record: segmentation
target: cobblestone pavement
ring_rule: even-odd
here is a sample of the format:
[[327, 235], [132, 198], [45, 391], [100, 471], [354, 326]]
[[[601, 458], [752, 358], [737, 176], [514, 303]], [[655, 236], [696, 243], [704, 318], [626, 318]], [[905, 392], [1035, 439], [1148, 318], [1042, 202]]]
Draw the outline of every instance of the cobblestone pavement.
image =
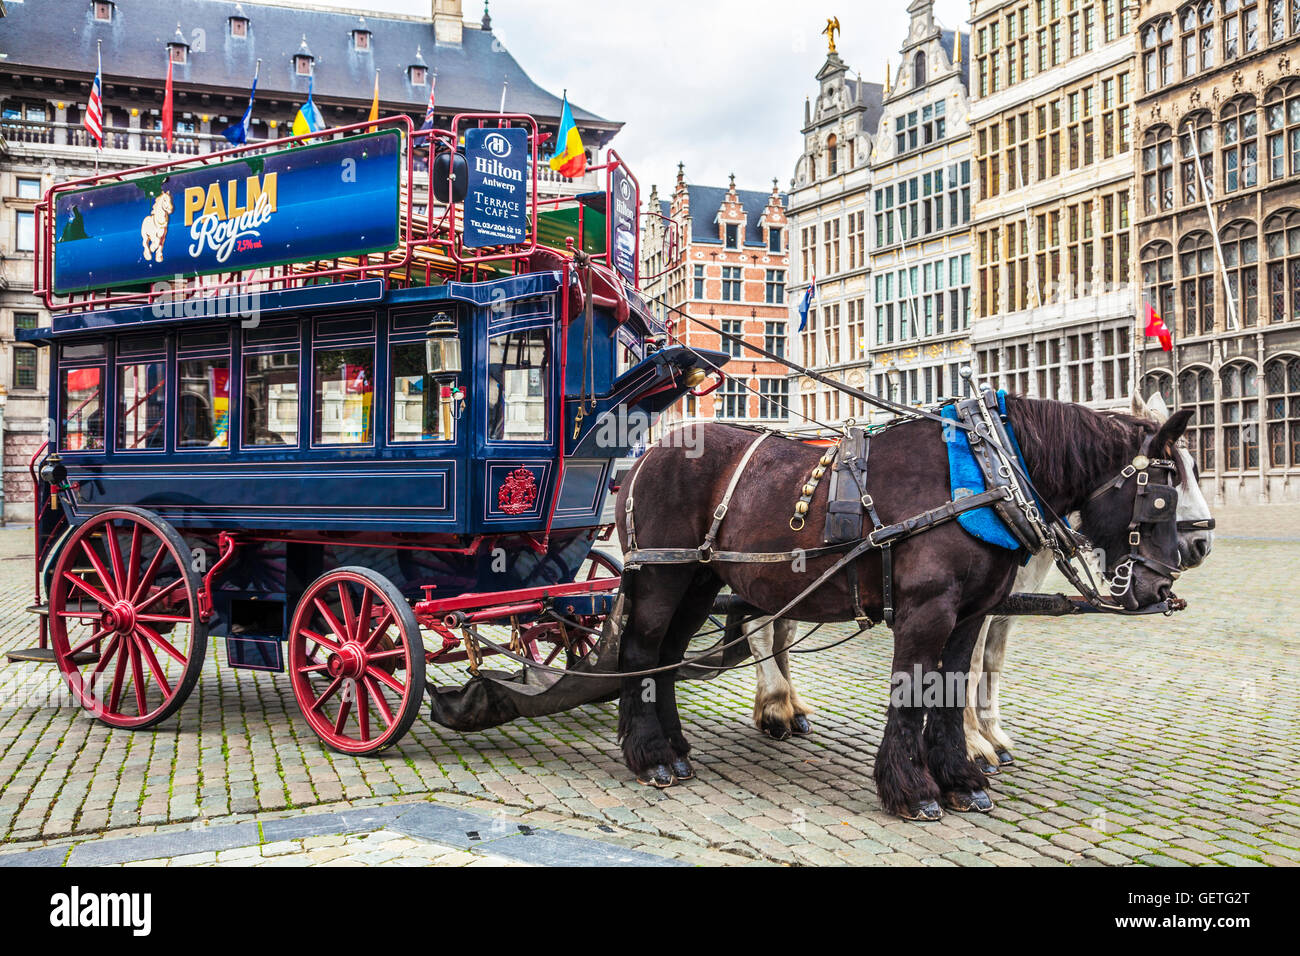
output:
[[[1026, 619], [1012, 636], [1003, 684], [1004, 724], [1016, 739], [1017, 767], [992, 779], [996, 810], [989, 816], [951, 814], [925, 827], [882, 814], [870, 776], [886, 703], [891, 641], [882, 630], [819, 654], [794, 655], [794, 677], [804, 699], [816, 708], [814, 737], [776, 743], [751, 727], [753, 672], [744, 669], [678, 690], [686, 732], [694, 746], [699, 779], [661, 792], [636, 785], [618, 758], [615, 705], [601, 704], [475, 734], [452, 733], [422, 718], [402, 743], [378, 759], [352, 759], [324, 749], [300, 718], [286, 677], [228, 669], [221, 646], [214, 647], [199, 686], [179, 715], [150, 732], [111, 731], [52, 695], [59, 683], [52, 667], [0, 665], [0, 864], [15, 850], [31, 853], [30, 862], [73, 862], [123, 838], [203, 842], [218, 830], [244, 826], [221, 850], [170, 848], [149, 859], [177, 862], [315, 862], [498, 862], [491, 847], [474, 850], [374, 823], [369, 836], [323, 833], [286, 840], [267, 837], [267, 823], [407, 805], [454, 809], [632, 852], [689, 863], [1098, 864], [1292, 864], [1300, 862], [1300, 789], [1296, 772], [1300, 710], [1300, 595], [1300, 506], [1220, 511], [1220, 534], [1205, 566], [1185, 576], [1177, 589], [1192, 605], [1175, 618]], [[30, 531], [0, 531], [0, 651], [33, 644], [35, 621], [22, 611], [31, 598]]]

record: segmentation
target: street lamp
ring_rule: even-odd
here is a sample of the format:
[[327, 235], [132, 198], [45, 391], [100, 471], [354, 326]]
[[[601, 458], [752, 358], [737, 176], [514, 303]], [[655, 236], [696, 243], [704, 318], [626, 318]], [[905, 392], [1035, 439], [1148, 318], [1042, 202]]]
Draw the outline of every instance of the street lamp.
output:
[[888, 381], [890, 390], [890, 399], [895, 402], [899, 402], [899, 393], [902, 377], [901, 371], [895, 366], [891, 366], [886, 372], [886, 377]]

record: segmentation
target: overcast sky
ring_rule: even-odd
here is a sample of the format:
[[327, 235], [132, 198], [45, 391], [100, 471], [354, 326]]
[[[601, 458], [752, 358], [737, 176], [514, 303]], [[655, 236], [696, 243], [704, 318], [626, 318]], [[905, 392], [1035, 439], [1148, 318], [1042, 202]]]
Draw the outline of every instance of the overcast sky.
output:
[[[774, 176], [787, 189], [800, 149], [804, 99], [816, 90], [815, 74], [826, 58], [825, 37], [819, 35], [828, 16], [838, 16], [843, 30], [836, 44], [847, 66], [870, 81], [883, 82], [886, 59], [895, 68], [908, 25], [907, 0], [792, 3], [787, 0], [565, 0], [490, 0], [494, 32], [536, 82], [557, 94], [566, 86], [575, 104], [626, 124], [613, 142], [648, 192], [648, 184], [671, 185], [678, 160], [685, 162], [689, 181], [722, 186], [732, 171], [743, 188], [769, 188]], [[367, 8], [429, 17], [432, 0], [368, 0]], [[967, 0], [936, 0], [936, 18], [948, 29], [966, 22], [970, 10]], [[482, 0], [465, 0], [465, 20], [478, 23], [482, 15]], [[350, 9], [361, 5], [347, 0], [315, 0]]]

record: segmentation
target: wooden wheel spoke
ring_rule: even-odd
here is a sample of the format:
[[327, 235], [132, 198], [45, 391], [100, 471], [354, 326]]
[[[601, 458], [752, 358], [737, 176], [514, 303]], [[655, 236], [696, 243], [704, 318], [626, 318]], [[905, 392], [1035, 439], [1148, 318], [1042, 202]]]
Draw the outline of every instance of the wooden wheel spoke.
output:
[[343, 636], [345, 640], [356, 640], [359, 633], [360, 623], [354, 609], [350, 590], [346, 581], [340, 581], [337, 587], [343, 626], [347, 629]]
[[302, 666], [297, 669], [299, 674], [307, 674], [323, 672], [327, 670], [328, 665], [324, 663], [313, 663]]
[[112, 627], [106, 627], [93, 633], [91, 637], [71, 648], [68, 653], [68, 657], [71, 658], [114, 632]]
[[[326, 638], [322, 635], [316, 632], [304, 628], [299, 631], [308, 639], [329, 652], [336, 653], [340, 651], [340, 645]], [[311, 655], [314, 657], [314, 648]]]
[[129, 652], [127, 643], [119, 640], [117, 651], [117, 662], [111, 688], [108, 710], [113, 713], [119, 712], [122, 689]]
[[325, 602], [318, 596], [314, 598], [314, 606], [324, 617], [334, 635], [342, 642], [348, 640], [348, 632]]
[[363, 649], [367, 650], [384, 635], [395, 619], [391, 609], [386, 607], [383, 616], [380, 620], [374, 631], [370, 632], [363, 643]]
[[112, 607], [116, 602], [106, 594], [91, 585], [73, 572], [65, 571], [64, 578], [75, 587], [81, 589], [104, 608]]
[[157, 631], [142, 624], [137, 624], [136, 630], [147, 640], [159, 646], [169, 656], [184, 666], [189, 659], [184, 654], [165, 639]]
[[406, 654], [405, 648], [400, 648], [372, 653], [367, 656], [368, 661], [388, 660], [396, 658], [405, 660]]
[[[183, 587], [186, 583], [185, 578], [180, 577], [140, 602], [137, 596], [136, 611], [138, 615], [178, 588]], [[188, 615], [175, 620], [188, 622], [190, 619]], [[156, 620], [169, 620], [169, 618], [150, 618]]]
[[112, 573], [114, 577], [114, 590], [119, 595], [129, 594], [125, 587], [126, 575], [120, 544], [117, 537], [117, 532], [110, 520], [104, 527], [104, 532]]
[[348, 697], [345, 691], [341, 699], [339, 710], [334, 723], [334, 733], [341, 735], [351, 709], [352, 698]]
[[385, 723], [385, 727], [391, 727], [394, 722], [394, 716], [380, 689], [369, 675], [364, 675], [363, 680], [365, 688], [379, 711]]
[[141, 716], [147, 714], [146, 690], [141, 659], [141, 654], [135, 641], [128, 639], [124, 642], [129, 652], [132, 671], [132, 682], [138, 710], [136, 715]]
[[120, 637], [115, 634], [110, 638], [107, 646], [101, 654], [89, 678], [89, 682], [93, 686], [100, 678], [115, 654], [120, 651]]
[[365, 674], [372, 678], [381, 682], [399, 694], [405, 695], [407, 689], [406, 685], [402, 683], [382, 669], [367, 666]]
[[149, 645], [148, 639], [137, 632], [134, 637], [138, 647], [155, 679], [162, 690], [165, 698], [170, 698], [172, 694], [171, 686], [161, 665], [154, 651]]
[[151, 587], [167, 554], [165, 546], [160, 542], [158, 548], [141, 578], [130, 598], [132, 604], [139, 605], [141, 596]]
[[104, 565], [102, 560], [88, 540], [83, 538], [80, 542], [81, 548], [98, 576], [105, 593], [109, 596], [109, 604], [116, 603], [118, 599], [115, 583]]
[[153, 623], [190, 623], [190, 616], [184, 616], [160, 614], [139, 614], [136, 619], [140, 621], [145, 621]]
[[370, 618], [372, 613], [373, 593], [369, 588], [364, 588], [360, 608], [357, 615], [355, 628], [352, 636], [353, 640], [361, 641], [362, 637], [366, 635], [365, 645], [369, 645], [370, 625]]
[[132, 525], [132, 536], [127, 563], [127, 578], [124, 592], [130, 595], [135, 599], [136, 577], [142, 555], [140, 549], [142, 537], [142, 525], [137, 523]]
[[313, 711], [319, 711], [322, 706], [338, 689], [343, 681], [343, 677], [335, 677], [321, 694], [313, 702], [310, 709]]
[[356, 693], [356, 708], [360, 740], [365, 741], [370, 740], [369, 707], [369, 693], [363, 681], [354, 681], [353, 685]]

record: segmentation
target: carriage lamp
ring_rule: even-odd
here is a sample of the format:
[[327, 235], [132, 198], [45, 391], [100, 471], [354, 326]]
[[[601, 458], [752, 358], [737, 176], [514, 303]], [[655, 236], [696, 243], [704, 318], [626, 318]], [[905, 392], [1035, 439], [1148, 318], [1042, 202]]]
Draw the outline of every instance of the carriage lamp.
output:
[[462, 370], [460, 340], [455, 324], [446, 313], [439, 313], [426, 335], [426, 362], [428, 375], [459, 375]]
[[902, 372], [895, 366], [891, 366], [885, 374], [890, 386], [890, 399], [894, 401], [898, 401], [898, 394], [899, 388], [902, 378]]

